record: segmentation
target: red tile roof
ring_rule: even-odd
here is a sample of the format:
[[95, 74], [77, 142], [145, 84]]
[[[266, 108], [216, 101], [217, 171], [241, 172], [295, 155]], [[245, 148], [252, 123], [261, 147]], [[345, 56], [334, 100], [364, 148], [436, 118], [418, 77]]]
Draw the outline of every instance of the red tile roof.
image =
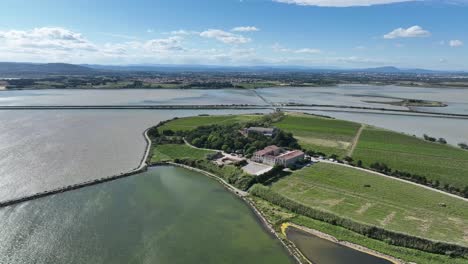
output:
[[269, 153], [280, 149], [280, 148], [274, 145], [266, 147], [262, 150], [255, 152], [254, 155], [263, 156], [269, 154]]
[[290, 159], [298, 157], [304, 155], [304, 152], [297, 150], [293, 150], [295, 151], [288, 152], [277, 157], [279, 158], [287, 160]]

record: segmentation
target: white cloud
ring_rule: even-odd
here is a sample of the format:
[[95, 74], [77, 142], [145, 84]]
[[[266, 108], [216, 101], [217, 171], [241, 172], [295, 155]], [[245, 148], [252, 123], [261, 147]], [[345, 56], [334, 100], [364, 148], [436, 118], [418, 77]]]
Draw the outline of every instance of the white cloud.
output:
[[398, 28], [389, 33], [384, 35], [384, 38], [387, 39], [406, 38], [425, 37], [427, 37], [431, 35], [432, 34], [428, 31], [423, 29], [422, 27], [416, 25], [406, 29], [404, 28]]
[[80, 50], [91, 51], [96, 50], [96, 47], [89, 41], [80, 34], [60, 27], [44, 27], [42, 28], [36, 28], [31, 30], [25, 31], [18, 30], [0, 31], [0, 42], [3, 48], [8, 48], [16, 50], [33, 51], [37, 49], [70, 51], [68, 50]]
[[323, 52], [319, 49], [306, 48], [298, 49], [294, 49], [286, 48], [282, 46], [278, 43], [275, 43], [272, 47], [273, 50], [279, 52], [286, 52], [300, 54], [318, 54]]
[[417, 0], [273, 0], [273, 1], [281, 3], [293, 4], [305, 6], [310, 6], [331, 7], [340, 7], [363, 6], [368, 6], [386, 4], [419, 1]]
[[143, 46], [147, 51], [159, 53], [163, 52], [178, 51], [183, 51], [184, 49], [181, 45], [181, 38], [176, 36], [175, 36], [164, 39], [156, 39], [150, 40], [144, 43]]
[[247, 43], [251, 41], [251, 39], [246, 37], [221, 30], [215, 29], [210, 29], [200, 33], [201, 38], [202, 37], [209, 38], [213, 38], [224, 43], [229, 44], [243, 44]]
[[144, 41], [138, 40], [131, 40], [124, 42], [115, 42], [103, 44], [97, 44], [90, 41], [80, 34], [64, 28], [56, 27], [46, 27], [27, 30], [14, 30], [0, 31], [0, 60], [11, 61], [51, 62], [55, 61], [60, 62], [85, 63], [96, 62], [100, 61], [104, 62], [128, 59], [138, 60], [147, 58], [151, 58], [155, 59], [164, 56], [182, 54], [186, 51], [182, 44], [182, 37], [178, 36], [173, 36], [166, 38], [156, 39], [152, 39]]
[[317, 49], [303, 48], [304, 49], [299, 49], [294, 51], [294, 53], [302, 54], [306, 53], [304, 54], [317, 54], [321, 53], [321, 50]]
[[196, 31], [192, 31], [181, 29], [180, 30], [172, 31], [169, 33], [173, 35], [178, 35], [182, 36], [187, 35], [193, 35], [198, 34], [200, 33]]
[[452, 47], [459, 47], [463, 46], [464, 43], [462, 41], [458, 40], [450, 40], [449, 45]]
[[232, 31], [239, 32], [253, 32], [261, 30], [254, 26], [239, 26], [241, 27], [236, 27], [232, 29]]

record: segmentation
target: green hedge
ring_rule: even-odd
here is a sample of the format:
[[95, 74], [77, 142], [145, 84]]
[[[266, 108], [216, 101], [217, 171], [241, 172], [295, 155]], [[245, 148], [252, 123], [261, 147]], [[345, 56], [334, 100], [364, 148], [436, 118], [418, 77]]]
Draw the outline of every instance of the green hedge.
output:
[[326, 212], [309, 207], [287, 198], [273, 191], [269, 188], [262, 185], [256, 184], [250, 189], [250, 193], [255, 196], [259, 197], [272, 203], [287, 209], [295, 213], [335, 225], [343, 227], [371, 238], [381, 240], [393, 245], [420, 250], [432, 253], [448, 255], [454, 257], [459, 257], [468, 258], [468, 248], [458, 245], [441, 242], [433, 241], [426, 239], [412, 236], [387, 230], [377, 227], [360, 223], [349, 219], [340, 217], [334, 214]]

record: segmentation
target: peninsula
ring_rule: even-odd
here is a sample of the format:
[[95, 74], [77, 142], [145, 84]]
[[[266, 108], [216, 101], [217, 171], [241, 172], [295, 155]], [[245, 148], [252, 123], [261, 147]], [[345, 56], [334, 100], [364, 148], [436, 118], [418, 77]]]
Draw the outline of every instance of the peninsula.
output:
[[[377, 255], [396, 263], [414, 262], [419, 263], [466, 263], [468, 256], [468, 242], [465, 231], [468, 224], [466, 210], [468, 183], [463, 176], [464, 164], [468, 164], [468, 152], [457, 148], [377, 128], [341, 120], [302, 114], [280, 112], [267, 115], [252, 115], [200, 116], [176, 119], [164, 122], [148, 131], [152, 144], [150, 164], [175, 164], [203, 171], [218, 178], [257, 209], [289, 249], [296, 249], [295, 256], [306, 261], [307, 253], [280, 228], [284, 223], [309, 230], [314, 230], [313, 235], [323, 234], [352, 247], [364, 248], [367, 253]], [[299, 158], [285, 167], [277, 159], [282, 151], [299, 154]], [[446, 164], [459, 161], [461, 166], [446, 172]], [[447, 226], [447, 219], [454, 222]]]

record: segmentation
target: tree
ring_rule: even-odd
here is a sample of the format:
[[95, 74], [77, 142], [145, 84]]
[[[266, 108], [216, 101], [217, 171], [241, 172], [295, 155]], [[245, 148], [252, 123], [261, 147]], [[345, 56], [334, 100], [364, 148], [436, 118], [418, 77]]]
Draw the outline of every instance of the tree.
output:
[[175, 134], [175, 132], [174, 131], [169, 129], [170, 130], [163, 130], [162, 134], [166, 136], [174, 136]]
[[357, 162], [357, 166], [360, 167], [364, 166], [363, 165], [362, 160], [358, 160]]
[[468, 198], [468, 186], [465, 186], [464, 190], [462, 192], [463, 196], [467, 198]]
[[468, 150], [468, 144], [464, 143], [459, 143], [458, 146], [463, 149]]
[[447, 141], [443, 138], [439, 138], [437, 142], [443, 144], [447, 144]]
[[437, 139], [433, 137], [431, 137], [426, 134], [423, 135], [423, 136], [426, 141], [435, 142], [436, 142]]

